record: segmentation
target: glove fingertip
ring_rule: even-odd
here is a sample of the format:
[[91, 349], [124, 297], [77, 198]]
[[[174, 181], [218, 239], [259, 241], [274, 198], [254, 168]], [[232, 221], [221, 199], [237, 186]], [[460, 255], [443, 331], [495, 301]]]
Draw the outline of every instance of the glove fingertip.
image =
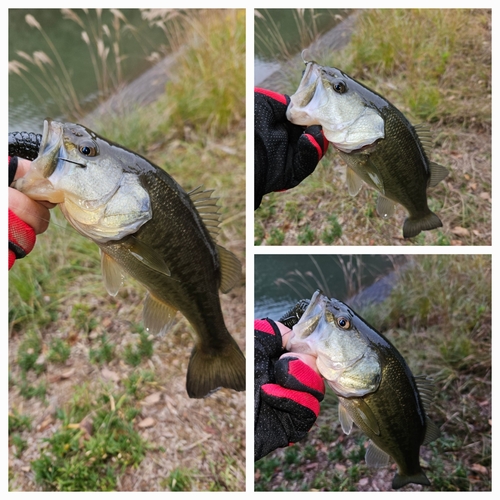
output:
[[307, 140], [308, 143], [315, 148], [318, 156], [318, 161], [322, 159], [328, 148], [329, 143], [323, 135], [322, 131], [318, 134], [311, 134], [307, 129], [301, 138], [303, 140]]

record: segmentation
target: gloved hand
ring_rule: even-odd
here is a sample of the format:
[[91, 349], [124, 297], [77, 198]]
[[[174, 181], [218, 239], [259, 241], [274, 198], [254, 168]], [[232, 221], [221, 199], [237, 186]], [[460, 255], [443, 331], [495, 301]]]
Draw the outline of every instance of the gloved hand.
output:
[[[296, 442], [305, 437], [317, 418], [325, 390], [323, 379], [317, 371], [300, 359], [302, 355], [288, 353], [286, 357], [280, 358], [286, 352], [283, 346], [283, 340], [279, 325], [271, 319], [255, 320], [255, 385], [254, 389], [255, 413], [255, 442], [254, 459], [258, 460], [273, 450]], [[315, 365], [314, 357], [309, 361]], [[283, 326], [283, 331], [289, 330]]]
[[322, 132], [321, 126], [316, 125], [306, 128], [290, 123], [286, 117], [286, 110], [290, 100], [289, 96], [263, 89], [255, 88], [255, 163], [254, 167], [255, 183], [255, 209], [259, 208], [263, 195], [275, 191], [285, 190], [296, 186], [314, 171], [318, 163], [324, 155], [329, 144]]
[[[14, 189], [9, 187], [9, 217], [8, 221], [9, 241], [9, 271], [17, 259], [25, 257], [33, 248], [36, 238], [36, 234], [42, 233], [47, 229], [50, 217], [49, 210], [54, 204], [38, 202], [32, 200], [22, 193]], [[9, 156], [9, 186], [16, 177], [22, 176], [29, 167], [30, 162]]]

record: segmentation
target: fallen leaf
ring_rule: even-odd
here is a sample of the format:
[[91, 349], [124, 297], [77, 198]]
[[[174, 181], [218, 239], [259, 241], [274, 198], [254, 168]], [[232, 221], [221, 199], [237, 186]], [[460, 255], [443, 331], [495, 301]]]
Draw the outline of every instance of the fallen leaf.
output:
[[137, 425], [141, 428], [148, 428], [153, 426], [157, 423], [156, 422], [152, 417], [148, 417], [144, 419]]
[[101, 375], [106, 379], [111, 380], [115, 382], [118, 382], [120, 379], [119, 375], [117, 373], [110, 370], [106, 368], [103, 368], [101, 371]]
[[458, 226], [456, 226], [450, 231], [454, 234], [458, 236], [467, 236], [470, 234], [468, 229]]
[[142, 404], [147, 405], [153, 405], [159, 402], [161, 398], [161, 392], [156, 392], [147, 396], [142, 402]]

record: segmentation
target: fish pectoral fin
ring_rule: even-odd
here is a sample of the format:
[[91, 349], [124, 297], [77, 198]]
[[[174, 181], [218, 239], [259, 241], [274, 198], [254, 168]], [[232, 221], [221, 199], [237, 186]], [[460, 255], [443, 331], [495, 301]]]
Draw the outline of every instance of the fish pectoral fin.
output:
[[351, 196], [356, 196], [362, 188], [363, 181], [351, 168], [347, 167], [346, 172], [346, 180], [348, 188], [348, 191]]
[[369, 180], [369, 183], [382, 194], [385, 194], [385, 188], [382, 175], [381, 175], [379, 170], [371, 158], [364, 164], [365, 172]]
[[151, 248], [134, 237], [129, 244], [127, 244], [126, 248], [131, 255], [146, 266], [167, 276], [171, 276], [171, 271], [161, 256]]
[[379, 216], [383, 218], [387, 218], [393, 215], [394, 211], [394, 202], [385, 197], [386, 196], [379, 195], [376, 209]]
[[356, 409], [357, 415], [362, 423], [367, 427], [376, 435], [380, 435], [380, 428], [376, 417], [368, 405], [364, 401], [363, 399], [358, 399], [356, 402]]
[[105, 287], [108, 293], [112, 296], [116, 296], [120, 287], [123, 282], [123, 273], [121, 268], [119, 264], [107, 254], [104, 251], [100, 250], [101, 256], [101, 270]]
[[383, 468], [387, 467], [389, 463], [390, 455], [381, 449], [372, 442], [370, 442], [365, 455], [365, 460], [368, 467], [377, 468]]
[[346, 409], [342, 404], [339, 398], [339, 404], [338, 408], [339, 418], [343, 432], [347, 435], [349, 435], [352, 429], [353, 425], [353, 420]]
[[425, 445], [435, 440], [436, 439], [440, 436], [440, 431], [437, 425], [433, 422], [426, 415], [426, 431], [423, 443], [421, 444]]
[[219, 245], [217, 245], [221, 267], [221, 280], [220, 289], [222, 293], [227, 293], [240, 281], [242, 272], [241, 264], [237, 257], [231, 252]]
[[143, 320], [144, 326], [149, 333], [155, 334], [165, 334], [171, 326], [177, 311], [174, 307], [156, 298], [149, 293], [146, 296], [143, 312]]
[[448, 170], [444, 167], [434, 162], [430, 162], [430, 172], [429, 187], [434, 187], [449, 174]]

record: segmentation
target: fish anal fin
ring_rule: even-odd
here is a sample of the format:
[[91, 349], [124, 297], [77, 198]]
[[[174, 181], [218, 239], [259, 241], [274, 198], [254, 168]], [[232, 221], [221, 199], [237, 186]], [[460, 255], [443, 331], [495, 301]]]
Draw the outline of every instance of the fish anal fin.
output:
[[365, 459], [367, 466], [375, 468], [384, 468], [388, 466], [389, 462], [390, 455], [385, 452], [372, 442], [370, 442], [365, 455]]
[[101, 249], [101, 270], [105, 287], [108, 293], [112, 296], [116, 296], [123, 282], [123, 274], [122, 270], [120, 266], [116, 261], [103, 251]]
[[356, 196], [362, 188], [363, 181], [351, 168], [347, 167], [346, 172], [346, 180], [348, 188], [348, 191], [351, 196]]
[[143, 320], [144, 326], [149, 333], [156, 334], [162, 334], [166, 333], [172, 324], [177, 310], [171, 305], [159, 300], [149, 293], [148, 293], [145, 300], [143, 312]]
[[383, 218], [387, 218], [393, 215], [394, 211], [394, 202], [385, 197], [386, 196], [379, 195], [376, 209], [379, 216]]
[[352, 429], [353, 423], [353, 421], [351, 417], [346, 409], [339, 400], [338, 413], [339, 411], [339, 418], [343, 432], [347, 435], [349, 435]]
[[200, 345], [194, 347], [190, 358], [187, 372], [186, 387], [189, 398], [202, 398], [208, 396], [223, 387], [241, 391], [245, 391], [245, 370], [246, 364], [245, 357], [232, 337], [227, 333], [227, 343], [221, 348], [216, 351], [212, 349], [207, 349]]
[[222, 293], [227, 293], [240, 281], [242, 272], [241, 264], [237, 257], [231, 252], [219, 245], [217, 245], [221, 267], [221, 282], [220, 289]]
[[434, 162], [430, 162], [430, 172], [429, 187], [434, 187], [450, 173], [445, 167]]

